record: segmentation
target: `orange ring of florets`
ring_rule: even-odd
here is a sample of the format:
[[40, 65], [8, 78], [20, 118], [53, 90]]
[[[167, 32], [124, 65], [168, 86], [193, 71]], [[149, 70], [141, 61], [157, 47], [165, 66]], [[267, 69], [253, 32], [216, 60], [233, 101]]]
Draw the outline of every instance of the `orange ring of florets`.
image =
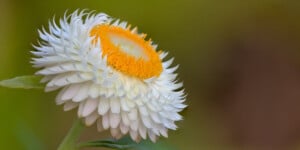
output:
[[[161, 61], [158, 54], [149, 41], [145, 41], [143, 37], [130, 31], [129, 28], [126, 29], [116, 26], [106, 24], [104, 25], [98, 25], [92, 28], [90, 35], [96, 39], [100, 39], [103, 56], [107, 56], [107, 63], [115, 69], [131, 76], [134, 76], [139, 78], [144, 79], [150, 78], [154, 76], [159, 76], [162, 71], [162, 66]], [[142, 58], [137, 58], [133, 56], [128, 54], [120, 49], [120, 47], [115, 46], [112, 42], [108, 35], [108, 33], [116, 34], [117, 35], [128, 39], [132, 41], [143, 49], [143, 53], [149, 58], [146, 60]]]

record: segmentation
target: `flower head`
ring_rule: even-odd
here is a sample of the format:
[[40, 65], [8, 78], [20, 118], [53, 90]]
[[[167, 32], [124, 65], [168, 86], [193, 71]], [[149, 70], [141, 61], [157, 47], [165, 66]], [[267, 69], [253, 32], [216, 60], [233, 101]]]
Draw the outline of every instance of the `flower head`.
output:
[[43, 30], [38, 32], [41, 40], [38, 46], [33, 46], [36, 50], [32, 52], [35, 56], [33, 60], [34, 67], [42, 68], [36, 74], [45, 76], [41, 82], [47, 82], [45, 91], [52, 91], [57, 89], [61, 89], [56, 99], [57, 105], [64, 105], [64, 110], [67, 111], [78, 107], [78, 116], [83, 119], [87, 126], [97, 123], [97, 127], [99, 131], [110, 129], [112, 136], [118, 138], [129, 133], [133, 140], [138, 141], [142, 138], [146, 140], [147, 136], [153, 141], [156, 141], [157, 137], [161, 135], [167, 138], [167, 130], [170, 129], [176, 130], [176, 126], [174, 122], [183, 119], [178, 113], [187, 106], [183, 103], [185, 99], [184, 91], [182, 88], [182, 83], [177, 83], [175, 71], [179, 66], [171, 67], [173, 59], [163, 62], [163, 60], [168, 53], [156, 51], [157, 46], [151, 40], [145, 41], [146, 35], [137, 32], [137, 28], [133, 28], [125, 22], [121, 22], [112, 18], [105, 14], [101, 13], [95, 14], [91, 12], [81, 11], [76, 11], [69, 15], [65, 15], [60, 21], [60, 25], [56, 25], [55, 21], [49, 23], [49, 31]]

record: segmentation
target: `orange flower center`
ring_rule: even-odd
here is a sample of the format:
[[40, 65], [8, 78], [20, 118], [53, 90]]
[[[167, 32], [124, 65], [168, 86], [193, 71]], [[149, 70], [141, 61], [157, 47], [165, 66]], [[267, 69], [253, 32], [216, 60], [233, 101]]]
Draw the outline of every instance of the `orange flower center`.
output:
[[145, 39], [139, 35], [134, 33], [128, 29], [124, 29], [120, 27], [104, 24], [106, 25], [98, 25], [93, 28], [90, 33], [90, 36], [94, 36], [96, 40], [100, 39], [101, 46], [103, 54], [103, 56], [107, 56], [107, 63], [115, 69], [128, 75], [144, 79], [150, 78], [154, 76], [159, 76], [162, 71], [162, 66], [161, 61], [158, 54], [149, 41], [145, 41]]

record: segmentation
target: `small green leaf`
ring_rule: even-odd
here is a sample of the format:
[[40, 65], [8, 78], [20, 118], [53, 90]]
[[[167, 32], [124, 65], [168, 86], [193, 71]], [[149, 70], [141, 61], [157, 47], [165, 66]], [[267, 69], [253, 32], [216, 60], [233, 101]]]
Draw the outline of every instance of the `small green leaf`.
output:
[[42, 89], [44, 86], [40, 82], [41, 77], [33, 75], [29, 76], [21, 76], [10, 79], [8, 79], [0, 81], [0, 86], [10, 88], [15, 88], [32, 89]]
[[146, 140], [142, 141], [139, 143], [134, 142], [130, 137], [127, 136], [119, 140], [109, 139], [100, 140], [92, 141], [84, 143], [79, 144], [79, 147], [103, 147], [110, 148], [116, 150], [174, 150], [174, 148], [171, 148], [171, 147], [161, 143], [162, 142], [154, 143], [150, 142], [152, 141]]

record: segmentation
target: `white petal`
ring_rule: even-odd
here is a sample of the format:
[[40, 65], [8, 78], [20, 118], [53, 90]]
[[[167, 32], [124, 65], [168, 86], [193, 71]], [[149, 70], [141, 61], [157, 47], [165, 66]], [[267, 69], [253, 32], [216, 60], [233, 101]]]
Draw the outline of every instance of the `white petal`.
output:
[[98, 119], [97, 122], [97, 128], [98, 132], [100, 132], [104, 130], [102, 123], [102, 119]]
[[78, 115], [78, 117], [80, 117], [81, 119], [84, 106], [84, 103], [79, 103], [78, 113], [77, 111]]
[[159, 130], [160, 134], [165, 137], [167, 138], [168, 136], [167, 129], [163, 127], [160, 127]]
[[95, 111], [94, 113], [93, 113], [85, 118], [85, 124], [88, 126], [90, 126], [95, 123], [99, 116]]
[[150, 101], [149, 103], [148, 101], [147, 106], [151, 111], [156, 112], [157, 110], [157, 108], [153, 106], [153, 105]]
[[169, 73], [173, 73], [178, 69], [179, 65], [177, 65], [171, 68], [167, 69], [166, 68], [166, 72]]
[[122, 133], [123, 135], [124, 133], [124, 135], [128, 133], [129, 129], [129, 127], [123, 124], [125, 123], [121, 122], [120, 125], [120, 129]]
[[147, 130], [144, 126], [140, 126], [139, 129], [139, 133], [142, 138], [145, 139], [147, 138]]
[[170, 115], [169, 119], [171, 119], [175, 121], [177, 121], [182, 120], [182, 116], [177, 113], [173, 112], [174, 113], [170, 113]]
[[121, 133], [119, 128], [110, 128], [111, 133], [112, 137], [117, 138], [115, 139], [119, 139], [122, 135], [122, 133]]
[[62, 100], [62, 96], [65, 92], [67, 89], [68, 88], [63, 88], [56, 97], [56, 104], [59, 105], [60, 105], [66, 102], [65, 100]]
[[157, 137], [156, 136], [154, 133], [155, 132], [150, 131], [149, 129], [148, 131], [148, 135], [150, 139], [152, 142], [156, 142]]
[[62, 87], [58, 86], [47, 86], [46, 84], [45, 91], [46, 92], [50, 92], [58, 89]]
[[126, 101], [127, 100], [121, 99], [120, 101], [121, 105], [120, 103], [122, 110], [122, 111], [126, 111], [126, 112], [130, 111], [130, 109], [127, 104]]
[[121, 116], [119, 114], [109, 113], [110, 124], [111, 128], [117, 128], [121, 120]]
[[176, 104], [174, 107], [181, 109], [186, 108], [188, 106], [184, 104]]
[[74, 85], [70, 85], [70, 86], [62, 96], [62, 100], [66, 100], [71, 99], [76, 95], [81, 86], [78, 84], [72, 84]]
[[108, 115], [110, 114], [105, 114], [107, 115], [102, 116], [102, 126], [104, 130], [105, 128], [105, 130], [109, 128], [110, 127], [109, 116]]
[[137, 131], [139, 127], [139, 120], [134, 120], [133, 122], [132, 120], [130, 126], [131, 130]]
[[138, 118], [138, 116], [137, 109], [133, 108], [135, 109], [132, 109], [128, 115], [129, 119], [132, 120], [137, 120]]
[[151, 119], [156, 123], [161, 123], [161, 121], [159, 115], [155, 112], [151, 112], [150, 115]]
[[130, 130], [130, 135], [133, 140], [137, 142], [140, 140], [139, 137], [138, 131]]
[[96, 99], [89, 99], [85, 101], [85, 104], [82, 112], [82, 116], [85, 117], [89, 115], [96, 110], [96, 109], [98, 105], [98, 100]]
[[97, 98], [99, 96], [98, 87], [96, 84], [92, 84], [90, 87], [89, 92], [89, 96], [92, 98]]
[[168, 119], [164, 119], [162, 122], [162, 123], [165, 127], [170, 129], [175, 130], [177, 129], [177, 126], [173, 123], [175, 122]]
[[45, 83], [54, 78], [56, 76], [50, 75], [43, 77], [40, 82], [43, 83]]
[[73, 109], [77, 107], [78, 105], [79, 104], [71, 101], [69, 101], [65, 103], [64, 106], [64, 111], [68, 111]]
[[139, 108], [140, 115], [141, 114], [144, 116], [148, 116], [149, 115], [148, 112], [147, 108], [145, 106], [141, 106], [137, 108]]
[[112, 114], [113, 113], [118, 113], [116, 114], [120, 113], [120, 101], [116, 99], [112, 99], [114, 98], [110, 99], [110, 105]]
[[129, 126], [130, 125], [130, 121], [128, 116], [127, 113], [123, 112], [121, 112], [122, 122], [125, 124], [123, 125]]
[[98, 113], [101, 115], [103, 115], [107, 113], [110, 107], [110, 104], [108, 99], [100, 99], [99, 102], [98, 109]]
[[131, 100], [127, 99], [125, 99], [128, 107], [133, 108], [135, 107], [135, 103]]
[[144, 116], [142, 117], [141, 118], [141, 119], [143, 123], [147, 128], [151, 128], [152, 127], [152, 123], [149, 117]]
[[166, 68], [167, 68], [171, 65], [174, 60], [174, 58], [173, 58], [169, 59], [169, 60], [162, 63], [163, 67]]
[[163, 52], [160, 54], [160, 58], [163, 59], [168, 55], [168, 52]]
[[89, 84], [85, 84], [83, 85], [82, 85], [80, 89], [77, 93], [73, 98], [72, 100], [75, 102], [79, 102], [87, 98], [88, 96]]

